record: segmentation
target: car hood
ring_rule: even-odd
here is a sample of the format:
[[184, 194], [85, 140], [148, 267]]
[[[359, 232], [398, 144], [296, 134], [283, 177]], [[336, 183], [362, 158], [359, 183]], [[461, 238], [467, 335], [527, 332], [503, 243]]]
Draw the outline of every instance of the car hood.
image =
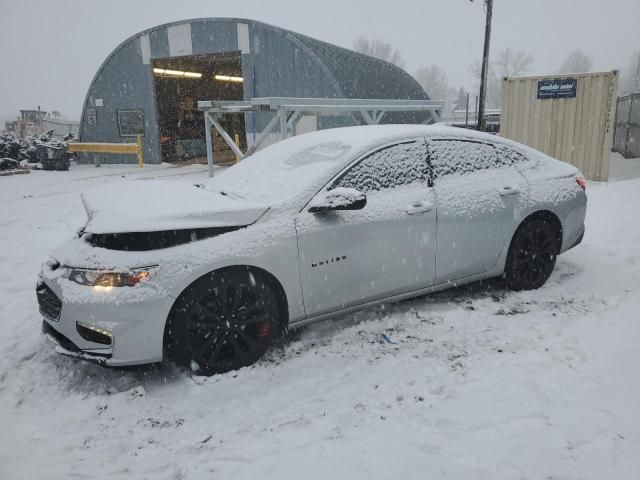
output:
[[104, 185], [83, 193], [81, 197], [88, 216], [85, 232], [97, 234], [139, 232], [151, 232], [200, 228], [244, 226], [254, 223], [268, 210], [268, 206], [250, 203], [214, 192], [204, 190], [188, 182], [175, 181], [140, 180]]

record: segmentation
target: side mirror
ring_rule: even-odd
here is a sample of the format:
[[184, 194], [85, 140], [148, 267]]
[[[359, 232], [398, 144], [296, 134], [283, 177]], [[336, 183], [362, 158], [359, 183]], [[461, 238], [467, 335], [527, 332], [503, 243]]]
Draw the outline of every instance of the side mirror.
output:
[[315, 198], [312, 202], [309, 209], [309, 213], [319, 213], [338, 210], [358, 210], [364, 208], [367, 202], [366, 195], [356, 189], [341, 187], [324, 192]]

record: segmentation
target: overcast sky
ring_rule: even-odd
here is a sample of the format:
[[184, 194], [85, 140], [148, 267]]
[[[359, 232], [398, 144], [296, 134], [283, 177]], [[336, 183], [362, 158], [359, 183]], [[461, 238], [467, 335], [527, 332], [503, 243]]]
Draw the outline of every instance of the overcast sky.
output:
[[[410, 74], [423, 65], [437, 64], [447, 72], [451, 86], [472, 88], [475, 83], [468, 66], [481, 57], [484, 20], [482, 0], [383, 0], [354, 1], [336, 0], [238, 0], [224, 1], [176, 0], [171, 1], [123, 0], [0, 0], [0, 58], [3, 62], [0, 77], [0, 117], [13, 118], [20, 108], [34, 108], [39, 105], [46, 110], [57, 109], [70, 118], [79, 118], [86, 90], [96, 70], [108, 54], [124, 39], [146, 28], [176, 20], [201, 17], [241, 17], [270, 23], [348, 48], [360, 34], [380, 38], [399, 48]], [[601, 70], [622, 68], [633, 50], [640, 49], [640, 0], [494, 0], [494, 28], [491, 48], [494, 53], [506, 47], [521, 49], [533, 54], [535, 73], [555, 73], [568, 52], [579, 47], [594, 58], [594, 68]]]

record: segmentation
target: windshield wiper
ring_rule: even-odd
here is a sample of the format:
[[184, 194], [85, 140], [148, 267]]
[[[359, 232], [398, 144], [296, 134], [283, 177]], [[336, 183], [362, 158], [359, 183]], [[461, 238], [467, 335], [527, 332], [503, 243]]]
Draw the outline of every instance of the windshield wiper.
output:
[[219, 193], [223, 196], [225, 196], [234, 200], [246, 200], [245, 197], [235, 192], [230, 191], [232, 192], [222, 190], [218, 190], [218, 194]]

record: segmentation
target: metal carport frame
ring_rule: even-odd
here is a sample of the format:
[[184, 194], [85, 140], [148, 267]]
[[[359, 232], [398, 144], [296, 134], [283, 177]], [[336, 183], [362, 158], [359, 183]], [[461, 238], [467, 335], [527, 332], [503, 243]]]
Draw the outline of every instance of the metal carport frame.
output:
[[[439, 121], [439, 112], [444, 108], [444, 102], [431, 100], [396, 100], [374, 99], [338, 99], [275, 97], [263, 97], [245, 101], [198, 101], [198, 109], [204, 112], [206, 142], [209, 178], [213, 176], [213, 151], [211, 135], [211, 126], [215, 127], [231, 149], [239, 158], [243, 158], [255, 152], [267, 137], [271, 133], [279, 126], [280, 135], [282, 139], [288, 138], [289, 134], [295, 135], [295, 127], [303, 115], [342, 116], [346, 113], [352, 115], [359, 113], [367, 124], [372, 125], [379, 124], [386, 112], [429, 111], [436, 122]], [[249, 112], [275, 112], [275, 115], [244, 154], [217, 120], [226, 113], [246, 113]]]

